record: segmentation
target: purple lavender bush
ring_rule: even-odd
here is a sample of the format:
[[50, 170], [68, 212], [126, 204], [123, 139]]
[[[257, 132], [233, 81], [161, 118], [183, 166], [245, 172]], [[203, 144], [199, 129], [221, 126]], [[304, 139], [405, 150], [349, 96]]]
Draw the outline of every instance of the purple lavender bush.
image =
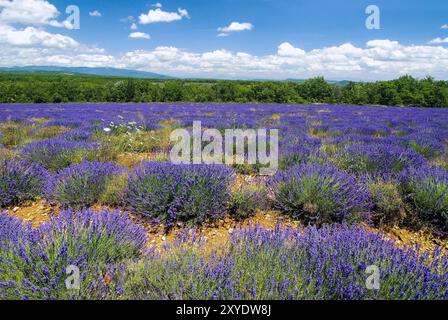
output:
[[97, 128], [96, 126], [87, 126], [85, 127], [77, 128], [64, 133], [58, 136], [58, 138], [74, 142], [87, 142], [91, 139], [93, 132], [98, 129]]
[[125, 169], [114, 163], [108, 162], [108, 163], [84, 161], [79, 164], [68, 167], [59, 171], [47, 182], [46, 189], [47, 198], [58, 203], [63, 207], [81, 208], [85, 208], [97, 203], [103, 193], [106, 189], [107, 183], [125, 172]]
[[297, 145], [293, 144], [295, 145], [290, 145], [284, 146], [281, 150], [279, 161], [279, 167], [281, 170], [285, 170], [296, 165], [305, 164], [312, 153], [312, 149], [306, 146], [302, 145]]
[[72, 164], [81, 162], [83, 160], [93, 160], [95, 156], [95, 151], [98, 147], [98, 144], [93, 143], [70, 141], [59, 138], [54, 138], [40, 141], [29, 144], [21, 149], [21, 155], [24, 159], [41, 165], [51, 171], [56, 171], [67, 167]]
[[242, 220], [252, 216], [258, 211], [256, 210], [262, 210], [268, 208], [268, 195], [267, 188], [263, 185], [256, 184], [258, 185], [240, 186], [232, 190], [227, 206], [228, 212], [230, 216], [234, 219], [238, 220]]
[[200, 224], [208, 220], [213, 220], [223, 216], [226, 209], [226, 202], [229, 196], [228, 188], [233, 176], [233, 171], [225, 166], [193, 165], [174, 165], [169, 163], [151, 162], [146, 162], [132, 172], [129, 178], [125, 197], [129, 210], [134, 213], [164, 222], [168, 228], [178, 221], [189, 221]]
[[270, 179], [268, 183], [274, 195], [275, 200], [274, 207], [284, 213], [301, 220], [308, 224], [316, 224], [350, 222], [365, 220], [370, 209], [370, 195], [366, 190], [364, 185], [357, 183], [355, 178], [331, 165], [326, 165], [310, 164], [312, 165], [297, 166], [285, 171], [280, 172]]
[[369, 175], [375, 177], [383, 177], [389, 179], [395, 178], [404, 170], [415, 167], [416, 168], [426, 165], [426, 159], [416, 152], [394, 144], [388, 144], [376, 143], [374, 144], [354, 144], [340, 150], [336, 157], [336, 165], [340, 168], [356, 175]]
[[[91, 285], [107, 271], [108, 265], [139, 257], [143, 254], [147, 244], [146, 235], [144, 229], [134, 224], [129, 217], [116, 211], [107, 211], [95, 212], [88, 210], [76, 212], [70, 210], [62, 211], [58, 217], [53, 217], [51, 221], [35, 229], [4, 213], [0, 215], [0, 299], [71, 299], [75, 298], [88, 299]], [[79, 290], [67, 288], [66, 280], [69, 276], [66, 272], [68, 266], [74, 266], [78, 268], [80, 273], [80, 286]]]
[[430, 159], [436, 158], [438, 156], [443, 153], [445, 146], [445, 142], [442, 136], [437, 135], [428, 133], [423, 133], [419, 132], [409, 136], [405, 138], [407, 144], [410, 148], [424, 156], [425, 158]]
[[448, 231], [448, 172], [444, 170], [434, 167], [426, 167], [418, 169], [414, 169], [404, 172], [400, 177], [400, 179], [405, 197], [411, 204], [416, 211], [421, 220], [432, 223], [436, 225], [440, 225], [443, 230]]
[[[121, 274], [115, 279], [117, 283], [105, 296], [110, 299], [211, 300], [215, 299], [222, 300], [345, 300], [400, 299], [407, 300], [448, 299], [448, 258], [439, 247], [430, 252], [424, 252], [415, 247], [397, 247], [394, 242], [386, 239], [380, 234], [369, 232], [365, 228], [345, 225], [331, 225], [318, 229], [313, 226], [301, 231], [279, 226], [274, 230], [267, 230], [258, 226], [236, 231], [231, 238], [230, 246], [224, 255], [220, 252], [204, 256], [199, 251], [200, 244], [188, 240], [169, 248], [161, 253], [152, 252], [145, 260], [122, 269]], [[378, 288], [370, 287], [368, 268], [373, 266], [379, 269]]]
[[25, 237], [31, 229], [31, 225], [25, 224], [20, 220], [10, 215], [6, 212], [0, 212], [0, 251], [4, 247], [7, 242], [17, 242], [21, 239]]
[[0, 207], [4, 207], [10, 205], [18, 205], [25, 201], [34, 200], [43, 195], [43, 189], [45, 180], [47, 177], [47, 173], [45, 169], [36, 164], [30, 164], [23, 161], [13, 160], [0, 160]]

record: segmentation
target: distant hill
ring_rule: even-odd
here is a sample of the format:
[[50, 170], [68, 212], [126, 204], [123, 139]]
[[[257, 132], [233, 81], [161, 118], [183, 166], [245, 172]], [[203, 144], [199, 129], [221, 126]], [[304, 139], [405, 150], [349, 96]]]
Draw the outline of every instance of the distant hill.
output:
[[[342, 86], [347, 84], [351, 81], [345, 80], [326, 80], [327, 82], [331, 84], [340, 85]], [[287, 79], [284, 81], [288, 82], [292, 82], [301, 83], [307, 80], [303, 79]]]
[[99, 68], [77, 67], [66, 67], [44, 66], [26, 66], [24, 67], [0, 67], [0, 72], [21, 73], [42, 73], [65, 74], [84, 74], [88, 75], [109, 76], [125, 77], [138, 78], [147, 78], [168, 79], [172, 77], [159, 74], [148, 72], [132, 70], [112, 68]]
[[[100, 68], [78, 67], [68, 67], [46, 66], [25, 66], [23, 67], [0, 67], [0, 73], [40, 73], [63, 74], [78, 74], [102, 76], [128, 77], [131, 78], [156, 79], [176, 79], [176, 78], [155, 73], [134, 70], [113, 68]], [[238, 79], [241, 81], [261, 81], [292, 82], [301, 83], [305, 81], [305, 79], [287, 79], [283, 80], [261, 79]], [[344, 80], [339, 81], [337, 80], [327, 80], [328, 83], [341, 86], [345, 85], [350, 81]], [[216, 81], [219, 79], [195, 79], [191, 78], [190, 81], [195, 80], [208, 82], [212, 81]]]

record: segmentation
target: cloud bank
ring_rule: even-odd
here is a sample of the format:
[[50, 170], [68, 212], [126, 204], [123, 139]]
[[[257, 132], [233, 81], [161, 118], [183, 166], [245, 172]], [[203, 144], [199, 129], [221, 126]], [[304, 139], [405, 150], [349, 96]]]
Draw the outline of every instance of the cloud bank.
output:
[[[163, 73], [176, 76], [193, 77], [246, 78], [272, 78], [276, 79], [295, 78], [304, 78], [319, 75], [336, 79], [358, 79], [373, 80], [394, 78], [404, 74], [409, 74], [420, 77], [431, 75], [441, 78], [448, 78], [448, 49], [440, 46], [405, 46], [396, 41], [387, 40], [374, 40], [367, 42], [364, 47], [357, 47], [350, 43], [306, 51], [287, 42], [281, 43], [273, 54], [260, 56], [244, 52], [234, 52], [223, 49], [204, 52], [192, 52], [172, 46], [159, 46], [152, 50], [141, 50], [131, 51], [119, 56], [105, 54], [103, 50], [93, 48], [86, 52], [82, 45], [61, 37], [51, 37], [44, 33], [37, 37], [30, 37], [27, 33], [13, 41], [0, 32], [0, 43], [8, 43], [0, 53], [1, 66], [36, 65], [46, 65], [126, 68]], [[33, 42], [39, 43], [40, 47], [25, 47]], [[135, 38], [145, 38], [136, 34]], [[37, 30], [30, 30], [26, 32], [33, 33]]]

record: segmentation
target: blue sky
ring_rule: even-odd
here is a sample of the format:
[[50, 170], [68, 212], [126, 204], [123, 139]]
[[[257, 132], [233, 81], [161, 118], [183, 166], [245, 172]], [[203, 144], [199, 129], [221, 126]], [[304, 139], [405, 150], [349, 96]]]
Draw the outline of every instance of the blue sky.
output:
[[[167, 23], [158, 23], [139, 26], [139, 31], [151, 34], [151, 41], [134, 41], [128, 38], [131, 23], [123, 23], [119, 20], [133, 15], [137, 20], [139, 15], [148, 12], [156, 2], [141, 0], [111, 1], [105, 0], [56, 0], [52, 2], [62, 13], [67, 5], [74, 4], [78, 5], [81, 11], [81, 29], [77, 31], [67, 31], [66, 35], [72, 35], [83, 42], [96, 44], [115, 53], [139, 49], [152, 49], [158, 46], [172, 45], [194, 51], [204, 51], [224, 48], [235, 51], [245, 51], [258, 55], [271, 54], [280, 43], [287, 41], [306, 50], [350, 42], [356, 45], [362, 45], [371, 39], [384, 38], [397, 40], [404, 44], [424, 44], [436, 37], [448, 37], [448, 31], [439, 29], [442, 25], [448, 23], [448, 0], [366, 0], [245, 0], [177, 0], [161, 1], [163, 10], [171, 12], [181, 8], [187, 9], [191, 19]], [[227, 25], [234, 21], [247, 21], [255, 25], [251, 32], [241, 32], [230, 37], [221, 38], [217, 37], [217, 28]], [[371, 4], [377, 5], [381, 11], [381, 30], [366, 30], [365, 25], [366, 17], [365, 8]], [[90, 17], [88, 13], [96, 10], [101, 12], [102, 18]]]
[[[42, 5], [42, 14], [34, 20], [24, 20], [19, 16], [2, 22], [2, 5], [6, 0], [0, 0], [0, 29], [4, 24], [7, 31], [0, 31], [0, 46], [5, 46], [10, 53], [21, 52], [23, 62], [19, 57], [4, 60], [2, 65], [46, 64], [96, 66], [111, 66], [159, 72], [176, 76], [197, 76], [226, 78], [289, 77], [305, 77], [321, 75], [336, 79], [379, 79], [396, 77], [404, 72], [419, 76], [432, 75], [438, 78], [446, 78], [448, 74], [448, 28], [442, 28], [448, 21], [448, 1], [440, 0], [306, 0], [176, 0], [162, 1], [130, 0], [14, 0], [18, 16], [20, 8], [30, 1]], [[80, 30], [74, 30], [58, 25], [66, 19], [65, 8], [73, 3], [80, 8]], [[380, 9], [381, 30], [369, 30], [365, 27], [366, 7], [373, 4]], [[150, 16], [152, 11], [153, 16], [168, 13], [179, 17], [170, 22], [146, 22], [140, 18], [143, 14]], [[217, 29], [228, 27], [232, 24], [246, 30], [222, 32]], [[39, 50], [53, 59], [40, 57], [30, 49]], [[49, 6], [54, 6], [59, 13], [52, 11]], [[91, 15], [95, 10], [102, 15]], [[3, 7], [11, 11], [15, 8]], [[223, 33], [227, 36], [217, 36]]]

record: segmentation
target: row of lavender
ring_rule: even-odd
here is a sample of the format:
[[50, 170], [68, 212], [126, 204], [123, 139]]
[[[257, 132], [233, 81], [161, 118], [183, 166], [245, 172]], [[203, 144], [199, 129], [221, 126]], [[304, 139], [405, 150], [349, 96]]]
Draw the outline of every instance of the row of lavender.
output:
[[[434, 109], [328, 106], [276, 105], [193, 105], [189, 104], [171, 105], [158, 104], [150, 105], [0, 105], [0, 122], [11, 121], [23, 121], [32, 123], [44, 119], [49, 119], [44, 126], [62, 126], [70, 128], [81, 128], [77, 131], [81, 136], [89, 134], [94, 126], [109, 127], [111, 123], [135, 123], [143, 128], [150, 129], [159, 127], [161, 121], [172, 119], [179, 125], [190, 125], [195, 120], [201, 120], [204, 127], [221, 128], [244, 127], [271, 127], [279, 129], [283, 137], [285, 153], [296, 145], [313, 146], [322, 143], [322, 139], [347, 144], [355, 141], [366, 143], [375, 142], [375, 138], [380, 137], [382, 141], [420, 148], [422, 152], [430, 156], [435, 156], [444, 150], [447, 133], [448, 111], [443, 109]], [[72, 137], [71, 140], [76, 140], [80, 137]], [[313, 135], [310, 139], [310, 131]]]
[[[34, 229], [5, 213], [0, 215], [0, 299], [287, 299], [448, 299], [448, 258], [438, 248], [432, 252], [423, 252], [416, 248], [399, 248], [391, 241], [378, 234], [370, 232], [361, 227], [349, 227], [345, 225], [332, 225], [318, 229], [311, 227], [304, 230], [294, 230], [279, 226], [271, 231], [258, 227], [238, 230], [232, 235], [229, 249], [224, 253], [217, 251], [203, 257], [200, 248], [204, 241], [195, 237], [194, 229], [187, 231], [171, 246], [167, 246], [160, 252], [146, 247], [147, 241], [144, 230], [132, 222], [127, 215], [113, 211], [94, 212], [90, 210], [75, 212], [70, 210], [62, 212], [50, 222]], [[66, 266], [75, 266], [80, 272], [79, 288], [67, 287]], [[380, 271], [379, 286], [373, 288], [367, 287], [366, 271], [369, 266], [376, 266]]]
[[323, 143], [344, 146], [356, 143], [368, 144], [372, 143], [395, 144], [416, 150], [431, 159], [445, 153], [447, 133], [448, 111], [443, 109], [435, 109], [329, 106], [275, 105], [193, 105], [189, 104], [171, 105], [157, 104], [154, 105], [0, 105], [0, 124], [9, 121], [19, 121], [33, 123], [46, 119], [44, 126], [48, 127], [61, 126], [68, 128], [78, 128], [75, 132], [67, 134], [64, 138], [74, 143], [88, 140], [94, 127], [106, 128], [112, 125], [135, 123], [137, 127], [148, 130], [160, 127], [161, 121], [172, 120], [178, 125], [187, 126], [195, 120], [201, 120], [203, 127], [220, 128], [245, 127], [262, 127], [279, 129], [282, 137], [282, 149], [284, 154], [310, 151], [320, 147]]
[[50, 104], [38, 105], [0, 104], [0, 123], [7, 120], [20, 121], [33, 121], [37, 118], [53, 119], [47, 125], [60, 124], [71, 127], [77, 127], [89, 124], [107, 124], [124, 119], [128, 122], [134, 121], [149, 127], [158, 125], [161, 120], [174, 119], [182, 124], [188, 124], [196, 120], [202, 120], [207, 127], [230, 127], [234, 125], [258, 126], [272, 120], [272, 115], [276, 114], [281, 117], [282, 126], [288, 127], [301, 126], [303, 130], [312, 122], [319, 120], [331, 131], [341, 130], [345, 133], [353, 133], [368, 134], [384, 130], [389, 133], [396, 128], [405, 130], [409, 133], [430, 128], [437, 130], [447, 130], [444, 126], [448, 117], [448, 111], [444, 109], [380, 107], [358, 106], [296, 105], [243, 104], [177, 104], [60, 104], [56, 105]]
[[372, 107], [356, 107], [284, 105], [167, 105], [160, 104], [156, 105], [42, 105], [0, 105], [0, 122], [15, 121], [34, 123], [46, 118], [45, 127], [62, 126], [69, 128], [77, 128], [76, 133], [67, 134], [64, 138], [72, 142], [87, 141], [94, 127], [106, 128], [112, 125], [134, 123], [139, 127], [148, 130], [160, 127], [160, 122], [173, 119], [177, 125], [190, 125], [195, 120], [201, 120], [203, 127], [220, 128], [245, 127], [278, 128], [283, 138], [282, 149], [284, 153], [295, 152], [297, 148], [303, 148], [305, 152], [319, 147], [325, 142], [344, 146], [355, 143], [389, 143], [416, 149], [427, 157], [433, 158], [443, 154], [446, 143], [448, 115], [447, 110], [441, 109], [394, 108]]
[[[160, 162], [146, 162], [130, 171], [112, 162], [94, 162], [84, 161], [52, 173], [37, 164], [31, 164], [25, 161], [10, 160], [1, 162], [0, 176], [1, 180], [0, 195], [0, 206], [18, 205], [26, 201], [44, 198], [65, 208], [87, 208], [96, 204], [121, 207], [131, 212], [165, 224], [169, 229], [177, 222], [191, 222], [198, 224], [223, 218], [227, 211], [238, 219], [253, 212], [257, 206], [269, 204], [279, 211], [310, 224], [371, 222], [380, 223], [383, 218], [394, 224], [399, 217], [401, 194], [420, 220], [446, 231], [448, 224], [448, 172], [441, 169], [425, 166], [417, 167], [415, 163], [396, 173], [394, 177], [387, 176], [387, 181], [366, 175], [359, 178], [330, 164], [309, 164], [299, 165], [278, 173], [267, 181], [267, 188], [262, 187], [231, 190], [235, 175], [232, 169], [224, 166], [190, 165], [179, 166]], [[384, 152], [388, 160], [395, 161], [394, 156]], [[394, 186], [393, 181], [399, 186], [397, 195]], [[268, 203], [263, 202], [267, 199], [273, 200]]]

